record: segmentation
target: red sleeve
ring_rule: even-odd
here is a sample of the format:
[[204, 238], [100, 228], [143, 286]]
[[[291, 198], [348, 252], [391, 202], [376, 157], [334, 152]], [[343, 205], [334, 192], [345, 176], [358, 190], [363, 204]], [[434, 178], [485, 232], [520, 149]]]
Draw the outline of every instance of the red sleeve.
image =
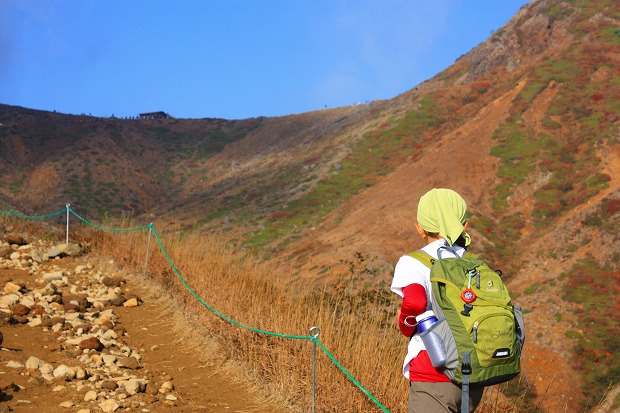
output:
[[406, 321], [410, 324], [415, 324], [415, 320], [414, 317], [424, 312], [427, 307], [427, 297], [425, 288], [421, 284], [413, 283], [403, 288], [403, 299], [401, 307], [401, 311], [399, 321], [399, 328], [404, 335], [411, 337], [417, 328], [405, 325], [405, 317], [411, 317]]

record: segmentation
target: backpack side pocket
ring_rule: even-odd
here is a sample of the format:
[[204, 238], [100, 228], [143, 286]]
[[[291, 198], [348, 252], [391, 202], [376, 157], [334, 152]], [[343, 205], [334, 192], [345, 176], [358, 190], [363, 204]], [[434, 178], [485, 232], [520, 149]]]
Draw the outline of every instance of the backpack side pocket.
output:
[[446, 363], [443, 371], [450, 379], [454, 379], [455, 372], [459, 364], [459, 359], [457, 346], [451, 329], [447, 321], [443, 316], [433, 325], [432, 331], [438, 335], [443, 341], [446, 351]]
[[518, 354], [520, 357], [525, 340], [525, 325], [522, 310], [518, 304], [513, 307], [516, 326], [517, 341], [518, 349]]

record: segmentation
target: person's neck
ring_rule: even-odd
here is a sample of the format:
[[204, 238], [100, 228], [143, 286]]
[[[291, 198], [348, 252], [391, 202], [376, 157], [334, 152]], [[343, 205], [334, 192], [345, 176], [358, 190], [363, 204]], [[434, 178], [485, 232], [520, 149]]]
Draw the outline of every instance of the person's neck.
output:
[[424, 238], [425, 241], [427, 245], [428, 245], [437, 241], [442, 240], [443, 240], [443, 237], [439, 236], [432, 236], [427, 234]]

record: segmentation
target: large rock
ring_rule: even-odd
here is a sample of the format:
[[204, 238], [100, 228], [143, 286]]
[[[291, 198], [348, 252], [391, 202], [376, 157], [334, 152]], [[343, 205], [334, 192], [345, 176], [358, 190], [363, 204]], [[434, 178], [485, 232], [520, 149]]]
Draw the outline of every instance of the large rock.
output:
[[103, 350], [104, 346], [99, 339], [95, 337], [91, 337], [81, 341], [78, 345], [80, 349], [84, 350], [85, 349], [95, 349], [93, 350], [99, 351]]
[[68, 243], [70, 244], [59, 244], [49, 248], [46, 254], [48, 258], [62, 257], [67, 256], [77, 256], [81, 255], [82, 251], [81, 247], [76, 244]]
[[25, 245], [28, 243], [23, 235], [20, 234], [16, 232], [12, 232], [5, 235], [5, 241], [9, 244], [22, 246], [20, 245]]

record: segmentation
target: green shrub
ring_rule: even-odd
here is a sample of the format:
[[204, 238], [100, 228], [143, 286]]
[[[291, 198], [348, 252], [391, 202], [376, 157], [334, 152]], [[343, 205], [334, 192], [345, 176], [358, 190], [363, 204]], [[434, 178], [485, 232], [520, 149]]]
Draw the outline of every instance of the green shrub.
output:
[[[583, 393], [586, 397], [586, 403], [590, 406], [596, 405], [602, 398], [611, 382], [617, 379], [620, 373], [620, 366], [617, 361], [620, 356], [620, 347], [617, 337], [620, 332], [620, 316], [614, 307], [620, 290], [617, 280], [620, 275], [617, 263], [603, 264], [595, 260], [591, 255], [577, 262], [567, 274], [566, 283], [563, 289], [565, 299], [579, 304], [583, 310], [578, 318], [580, 330], [588, 333], [584, 335], [567, 332], [567, 337], [578, 340], [573, 349], [575, 364], [575, 368], [585, 376]], [[604, 359], [611, 362], [602, 362]]]

